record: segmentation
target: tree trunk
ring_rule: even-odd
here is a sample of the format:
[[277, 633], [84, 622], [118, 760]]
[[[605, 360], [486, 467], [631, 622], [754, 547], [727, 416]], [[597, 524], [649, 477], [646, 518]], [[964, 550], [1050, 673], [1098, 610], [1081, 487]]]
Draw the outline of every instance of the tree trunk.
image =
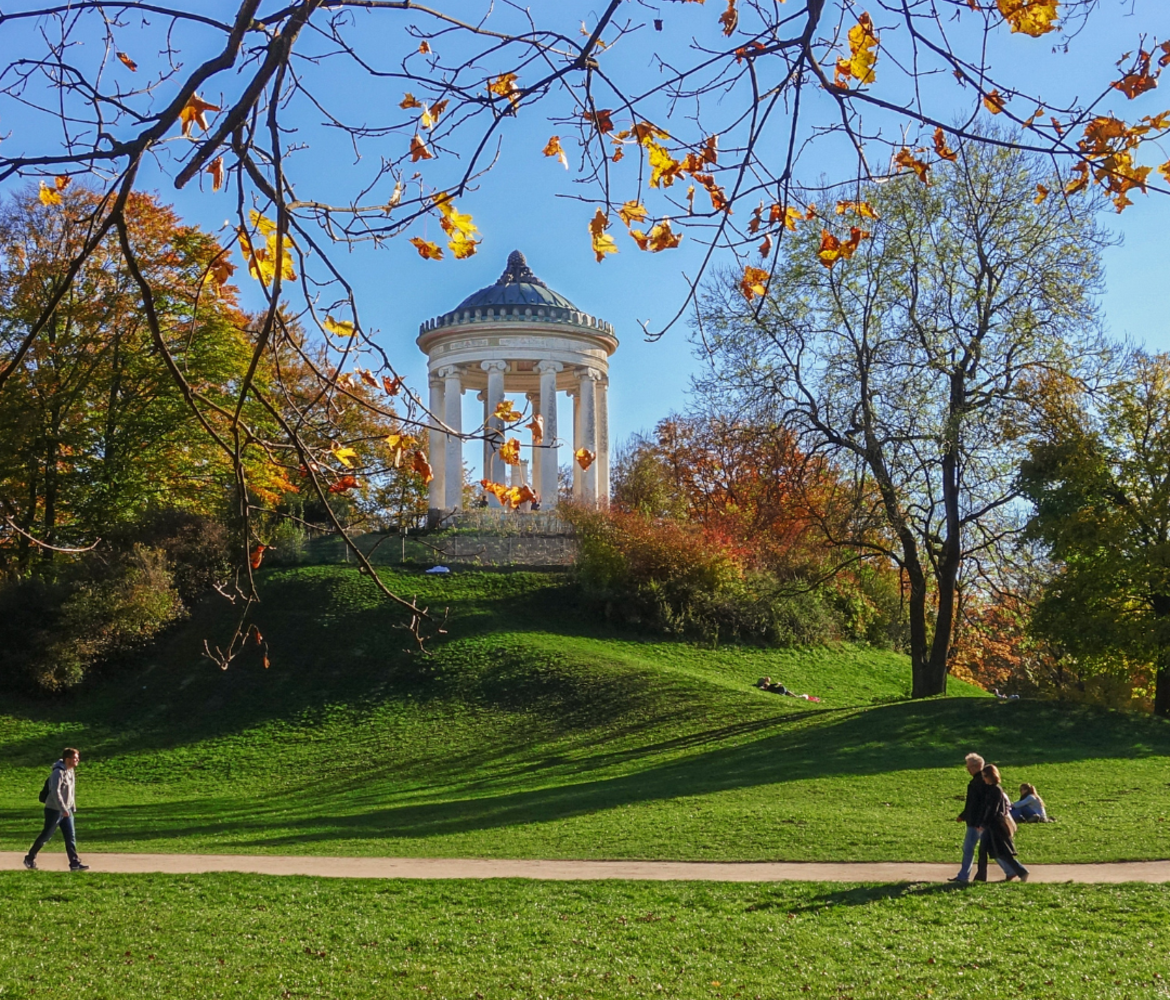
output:
[[1170, 618], [1170, 594], [1153, 594], [1151, 602], [1158, 631], [1158, 647], [1155, 668], [1154, 714], [1163, 717], [1170, 717], [1170, 634], [1167, 634], [1167, 618]]

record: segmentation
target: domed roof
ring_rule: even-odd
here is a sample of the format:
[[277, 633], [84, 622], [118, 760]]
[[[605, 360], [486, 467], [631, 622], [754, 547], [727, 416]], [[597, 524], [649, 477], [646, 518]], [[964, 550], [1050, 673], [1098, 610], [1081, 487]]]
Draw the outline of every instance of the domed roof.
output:
[[502, 305], [548, 306], [577, 311], [577, 307], [564, 297], [551, 289], [530, 270], [523, 254], [518, 249], [509, 254], [505, 271], [494, 284], [482, 288], [466, 298], [453, 311], [457, 313], [465, 309]]

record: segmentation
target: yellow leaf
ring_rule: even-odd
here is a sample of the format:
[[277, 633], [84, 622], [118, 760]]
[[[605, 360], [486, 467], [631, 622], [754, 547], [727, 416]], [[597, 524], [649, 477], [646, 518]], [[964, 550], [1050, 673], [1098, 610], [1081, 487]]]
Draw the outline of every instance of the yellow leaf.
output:
[[268, 236], [276, 232], [277, 224], [254, 209], [249, 211], [249, 219], [252, 226], [264, 236]]
[[599, 207], [589, 225], [593, 250], [596, 256], [597, 261], [601, 262], [607, 254], [614, 254], [619, 252], [613, 237], [604, 231], [610, 227], [609, 219]]
[[590, 466], [595, 461], [596, 457], [595, 453], [584, 448], [580, 448], [575, 452], [574, 457], [577, 463], [583, 470], [587, 470]]
[[1012, 32], [1022, 32], [1035, 38], [1057, 29], [1057, 23], [1059, 0], [996, 0], [999, 11], [1011, 27]]
[[513, 73], [505, 73], [489, 80], [488, 85], [489, 93], [508, 98], [514, 107], [518, 104], [521, 98], [521, 93], [515, 85], [517, 74]]
[[219, 111], [221, 107], [204, 101], [196, 95], [192, 95], [180, 113], [180, 120], [182, 128], [182, 133], [185, 137], [190, 135], [192, 124], [198, 124], [201, 129], [205, 131], [210, 127], [204, 113], [208, 111]]
[[875, 81], [874, 67], [877, 59], [878, 37], [875, 33], [870, 15], [866, 12], [861, 14], [856, 25], [851, 28], [848, 34], [850, 58], [838, 60], [835, 70], [835, 86], [845, 88], [851, 78], [858, 80], [860, 84], [868, 84]]
[[495, 418], [508, 423], [513, 423], [521, 419], [521, 414], [515, 410], [512, 400], [505, 399], [498, 403], [493, 415]]
[[838, 260], [843, 260], [851, 258], [863, 239], [869, 238], [869, 233], [857, 227], [852, 227], [850, 239], [846, 241], [842, 241], [826, 230], [822, 230], [822, 237], [821, 246], [818, 252], [818, 257], [823, 265], [831, 269]]
[[347, 320], [337, 320], [328, 314], [325, 319], [321, 324], [324, 330], [334, 335], [348, 337], [353, 336], [355, 332], [355, 324]]
[[466, 259], [475, 255], [480, 241], [469, 239], [459, 234], [457, 234], [449, 240], [447, 245], [456, 259]]
[[624, 223], [629, 227], [635, 222], [644, 220], [648, 217], [648, 213], [645, 207], [636, 200], [631, 200], [625, 202], [617, 213]]
[[425, 259], [438, 260], [442, 259], [442, 250], [436, 243], [424, 240], [419, 237], [409, 238], [409, 242], [414, 245], [421, 257]]
[[670, 219], [666, 218], [654, 225], [647, 235], [638, 230], [631, 230], [630, 235], [642, 250], [656, 253], [664, 249], [677, 248], [683, 235], [674, 233], [671, 229]]
[[472, 215], [458, 212], [450, 195], [443, 193], [438, 193], [433, 200], [435, 205], [441, 213], [440, 225], [449, 236], [466, 240], [478, 232], [478, 227], [474, 224]]
[[647, 150], [649, 163], [651, 168], [650, 186], [655, 188], [672, 186], [674, 180], [682, 171], [682, 164], [673, 158], [666, 149], [650, 138], [643, 144]]
[[48, 187], [42, 179], [39, 183], [38, 197], [41, 203], [46, 206], [60, 205], [62, 201], [61, 195], [57, 189]]
[[749, 303], [755, 296], [763, 297], [766, 293], [769, 274], [767, 270], [749, 265], [745, 267], [744, 273], [739, 286], [742, 295]]
[[842, 215], [851, 210], [855, 211], [860, 217], [876, 220], [880, 219], [877, 213], [867, 201], [838, 201], [836, 207], [836, 215]]
[[520, 440], [515, 438], [511, 438], [506, 440], [499, 450], [500, 457], [506, 464], [515, 466], [520, 464]]
[[994, 89], [984, 97], [982, 102], [986, 109], [993, 114], [999, 114], [1004, 111], [1007, 99], [996, 89]]
[[360, 460], [358, 454], [354, 449], [348, 447], [334, 448], [333, 457], [347, 468], [353, 468], [356, 463]]
[[1045, 185], [1037, 183], [1036, 188], [1037, 194], [1033, 202], [1038, 205], [1046, 199], [1049, 193], [1049, 189]]

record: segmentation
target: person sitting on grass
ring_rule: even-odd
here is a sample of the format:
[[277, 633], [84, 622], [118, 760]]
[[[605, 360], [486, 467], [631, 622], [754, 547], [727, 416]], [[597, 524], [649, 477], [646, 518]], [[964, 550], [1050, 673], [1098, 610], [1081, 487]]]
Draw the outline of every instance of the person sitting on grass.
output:
[[1049, 820], [1043, 800], [1038, 796], [1034, 785], [1024, 782], [1020, 787], [1020, 799], [1011, 804], [1010, 811], [1012, 818], [1018, 822], [1048, 822]]

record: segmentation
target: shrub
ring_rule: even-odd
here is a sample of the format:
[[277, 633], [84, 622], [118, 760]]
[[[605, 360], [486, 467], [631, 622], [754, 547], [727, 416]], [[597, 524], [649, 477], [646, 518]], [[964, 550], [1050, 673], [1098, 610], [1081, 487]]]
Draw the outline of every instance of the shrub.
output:
[[163, 552], [176, 589], [183, 603], [190, 606], [216, 583], [229, 577], [234, 554], [232, 534], [221, 522], [187, 511], [171, 509], [149, 511], [137, 524], [124, 529], [110, 539], [113, 548], [130, 552], [136, 544]]

